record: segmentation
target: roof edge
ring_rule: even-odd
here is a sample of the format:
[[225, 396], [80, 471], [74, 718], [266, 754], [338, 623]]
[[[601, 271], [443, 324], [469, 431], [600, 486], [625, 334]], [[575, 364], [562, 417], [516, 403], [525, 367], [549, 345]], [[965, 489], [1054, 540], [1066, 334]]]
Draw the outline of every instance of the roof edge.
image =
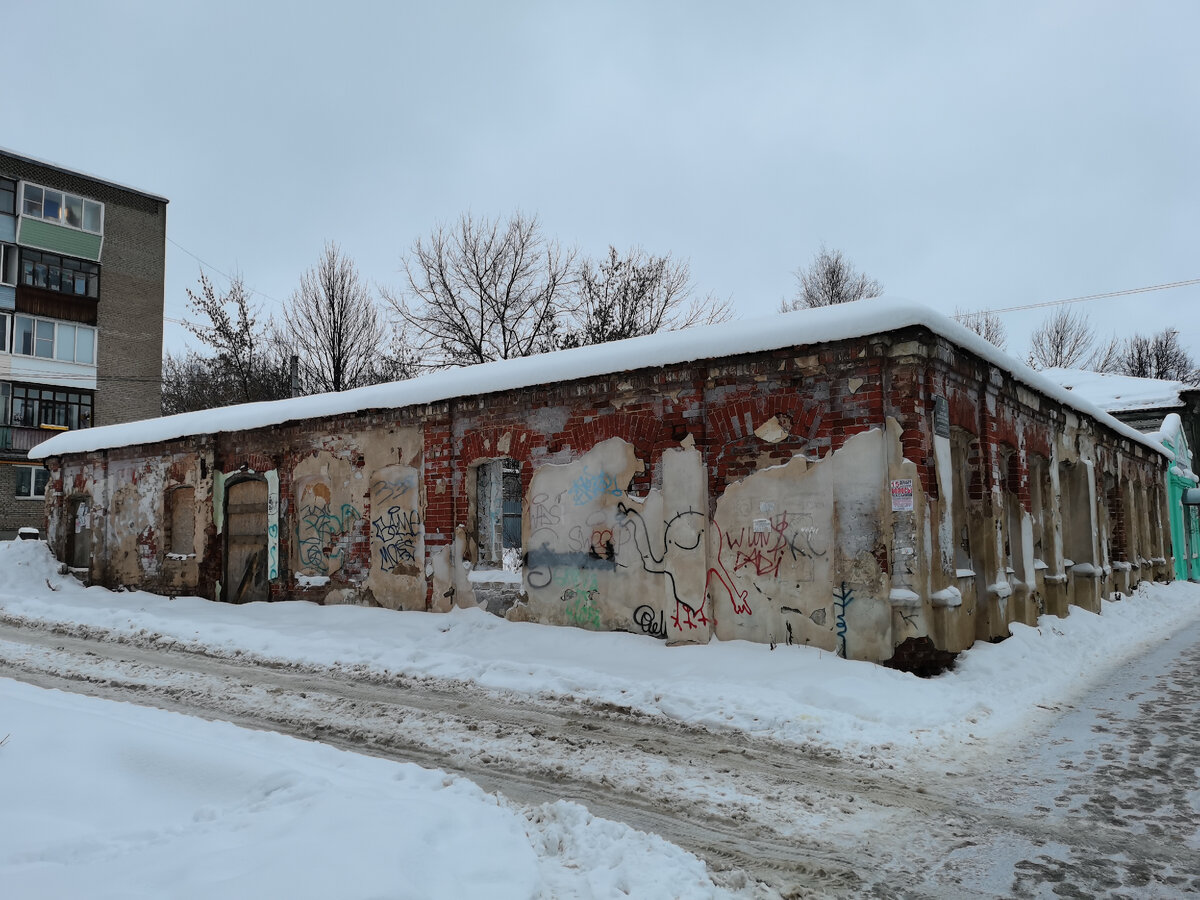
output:
[[93, 181], [103, 185], [167, 204], [171, 201], [166, 197], [95, 175], [45, 160], [34, 157], [0, 146], [0, 155], [7, 156], [23, 162], [56, 170], [63, 173]]

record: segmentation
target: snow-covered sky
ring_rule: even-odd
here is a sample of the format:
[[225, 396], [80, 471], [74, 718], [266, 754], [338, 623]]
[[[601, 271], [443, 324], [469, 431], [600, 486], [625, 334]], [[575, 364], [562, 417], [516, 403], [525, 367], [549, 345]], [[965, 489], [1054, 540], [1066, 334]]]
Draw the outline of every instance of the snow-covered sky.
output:
[[[168, 196], [167, 317], [181, 318], [202, 259], [223, 272], [241, 271], [269, 313], [287, 297], [328, 238], [338, 241], [372, 282], [399, 286], [399, 257], [415, 238], [468, 209], [480, 215], [537, 212], [547, 234], [590, 255], [635, 245], [689, 259], [698, 289], [732, 299], [743, 316], [770, 311], [795, 288], [793, 274], [824, 242], [843, 251], [891, 292], [938, 308], [1000, 308], [1199, 278], [1200, 185], [1195, 166], [1200, 150], [1200, 63], [1193, 49], [1200, 9], [1194, 2], [1005, 4], [885, 3], [410, 3], [212, 2], [95, 4], [74, 0], [43, 0], [35, 16], [12, 12], [16, 35], [0, 58], [0, 76], [7, 85], [37, 85], [5, 93], [3, 146]], [[1192, 355], [1200, 356], [1200, 325], [1182, 313], [1200, 303], [1200, 285], [1081, 304], [1101, 333], [1177, 325]], [[1011, 348], [1020, 354], [1045, 311], [1006, 314]], [[166, 345], [178, 350], [186, 333], [169, 322]]]

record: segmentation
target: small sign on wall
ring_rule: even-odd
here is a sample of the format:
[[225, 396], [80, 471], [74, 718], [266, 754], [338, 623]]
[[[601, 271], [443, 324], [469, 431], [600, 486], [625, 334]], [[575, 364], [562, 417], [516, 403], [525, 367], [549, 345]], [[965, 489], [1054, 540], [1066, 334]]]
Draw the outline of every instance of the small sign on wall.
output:
[[897, 479], [890, 481], [891, 498], [893, 511], [910, 511], [914, 510], [913, 493], [913, 479]]
[[950, 438], [950, 427], [948, 403], [947, 398], [939, 396], [935, 397], [934, 414], [934, 431], [935, 437]]

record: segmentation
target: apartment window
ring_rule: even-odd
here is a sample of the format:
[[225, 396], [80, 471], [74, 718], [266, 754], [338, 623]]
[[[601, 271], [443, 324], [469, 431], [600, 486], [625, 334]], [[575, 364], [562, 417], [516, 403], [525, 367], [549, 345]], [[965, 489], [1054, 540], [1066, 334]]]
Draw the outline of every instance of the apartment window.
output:
[[506, 550], [516, 551], [521, 545], [522, 494], [521, 489], [520, 462], [509, 458], [481, 462], [476, 471], [477, 505], [478, 566], [499, 566], [503, 564]]
[[18, 251], [16, 246], [8, 244], [0, 244], [0, 284], [13, 286], [17, 285], [18, 263]]
[[32, 466], [16, 466], [16, 479], [15, 496], [19, 499], [44, 499], [46, 487], [49, 479], [49, 471], [43, 468]]
[[10, 424], [11, 394], [11, 385], [6, 382], [0, 382], [0, 426], [5, 426]]
[[26, 427], [37, 427], [45, 425], [74, 429], [90, 427], [92, 422], [93, 398], [91, 393], [61, 389], [35, 387], [17, 384], [11, 386], [11, 424]]
[[10, 347], [9, 340], [11, 329], [11, 317], [5, 314], [0, 314], [0, 353], [5, 353], [10, 352]]
[[17, 185], [14, 180], [5, 178], [0, 178], [0, 214], [15, 215], [16, 205], [16, 193]]
[[20, 283], [31, 287], [79, 296], [98, 298], [100, 270], [99, 266], [93, 263], [24, 248], [21, 252]]
[[98, 234], [102, 233], [103, 215], [103, 204], [84, 198], [25, 182], [22, 195], [22, 215]]
[[91, 327], [17, 315], [14, 321], [12, 352], [15, 354], [92, 365], [95, 360], [95, 329]]

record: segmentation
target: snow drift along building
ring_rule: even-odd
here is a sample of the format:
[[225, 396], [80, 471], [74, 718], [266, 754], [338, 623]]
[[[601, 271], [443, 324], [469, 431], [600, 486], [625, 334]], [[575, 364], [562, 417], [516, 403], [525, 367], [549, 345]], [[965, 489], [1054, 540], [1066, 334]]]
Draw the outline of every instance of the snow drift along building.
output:
[[484, 603], [514, 619], [638, 633], [675, 642], [739, 639], [815, 646], [850, 657], [915, 667], [1008, 633], [1008, 625], [1076, 605], [1098, 612], [1100, 597], [1129, 590], [1143, 578], [1169, 579], [1162, 447], [1004, 355], [972, 333], [924, 307], [866, 301], [456, 370], [350, 392], [196, 413], [61, 435], [34, 449], [52, 473], [47, 502], [51, 539], [60, 557], [96, 583], [194, 594], [231, 602], [295, 599], [438, 611]]

